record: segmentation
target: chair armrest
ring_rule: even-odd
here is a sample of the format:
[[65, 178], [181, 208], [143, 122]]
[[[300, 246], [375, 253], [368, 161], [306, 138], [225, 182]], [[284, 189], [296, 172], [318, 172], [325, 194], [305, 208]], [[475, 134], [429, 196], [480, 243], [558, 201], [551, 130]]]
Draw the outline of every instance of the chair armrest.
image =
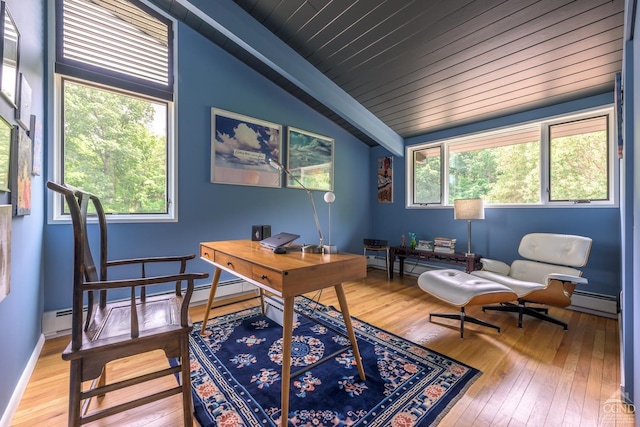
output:
[[172, 256], [160, 256], [156, 257], [136, 258], [116, 260], [107, 261], [106, 263], [107, 267], [124, 265], [137, 264], [149, 263], [168, 262], [178, 262], [187, 261], [195, 258], [195, 254], [188, 254], [190, 255]]
[[129, 288], [139, 286], [147, 286], [179, 281], [186, 280], [192, 287], [192, 281], [198, 279], [204, 279], [208, 277], [209, 273], [184, 273], [182, 274], [156, 276], [144, 278], [133, 279], [111, 280], [106, 281], [86, 282], [83, 284], [83, 288], [88, 291], [93, 291], [123, 288]]
[[492, 272], [500, 274], [508, 277], [510, 270], [510, 266], [502, 261], [482, 258], [480, 260], [483, 266], [483, 270]]
[[558, 280], [564, 282], [569, 282], [577, 284], [586, 284], [589, 282], [586, 278], [578, 276], [568, 275], [557, 273], [551, 273], [546, 276], [546, 283], [548, 284], [550, 280]]

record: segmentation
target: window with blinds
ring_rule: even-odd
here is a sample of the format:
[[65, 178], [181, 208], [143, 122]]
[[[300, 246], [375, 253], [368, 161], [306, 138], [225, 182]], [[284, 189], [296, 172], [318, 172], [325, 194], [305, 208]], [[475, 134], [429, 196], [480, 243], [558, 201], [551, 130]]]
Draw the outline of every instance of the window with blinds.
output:
[[85, 78], [129, 90], [171, 100], [173, 89], [172, 23], [142, 4], [134, 1], [122, 0], [57, 0], [57, 27], [56, 72], [70, 76]]
[[[177, 218], [175, 172], [176, 140], [174, 136], [173, 80], [173, 22], [137, 0], [56, 0], [56, 56], [55, 81], [56, 135], [54, 143], [54, 179], [99, 195], [111, 221], [120, 222], [172, 221]], [[54, 203], [54, 220], [66, 220], [65, 204], [59, 198]]]

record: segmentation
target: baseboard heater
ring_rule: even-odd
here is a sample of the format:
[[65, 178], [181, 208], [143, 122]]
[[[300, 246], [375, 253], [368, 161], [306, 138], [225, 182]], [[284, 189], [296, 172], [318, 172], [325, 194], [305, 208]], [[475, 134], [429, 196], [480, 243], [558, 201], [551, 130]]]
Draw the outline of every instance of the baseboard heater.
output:
[[[72, 326], [72, 311], [70, 308], [53, 311], [48, 311], [43, 314], [42, 327], [45, 338], [51, 338], [69, 334]], [[238, 279], [220, 282], [216, 292], [215, 302], [243, 295], [258, 294], [257, 288], [253, 285], [242, 280]], [[191, 306], [206, 304], [209, 294], [210, 284], [195, 286], [190, 303]], [[156, 295], [168, 294], [172, 291], [170, 291], [153, 294]], [[84, 311], [86, 312], [86, 306]]]

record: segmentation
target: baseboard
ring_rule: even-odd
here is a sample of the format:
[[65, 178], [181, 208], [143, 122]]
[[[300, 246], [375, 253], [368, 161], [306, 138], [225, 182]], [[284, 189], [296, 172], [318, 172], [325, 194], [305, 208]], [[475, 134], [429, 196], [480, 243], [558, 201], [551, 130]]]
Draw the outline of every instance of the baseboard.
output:
[[[46, 339], [53, 338], [69, 334], [71, 329], [71, 309], [62, 309], [60, 310], [50, 311], [43, 313], [42, 325], [43, 333]], [[220, 282], [216, 292], [215, 302], [245, 294], [249, 295], [253, 293], [257, 294], [257, 288], [251, 283], [241, 280], [231, 280]], [[208, 284], [195, 287], [190, 303], [191, 306], [204, 304], [208, 301], [209, 291], [211, 286]]]
[[17, 384], [14, 388], [11, 398], [0, 420], [0, 427], [9, 427], [14, 416], [34, 370], [45, 342], [45, 336], [41, 334], [25, 368]]

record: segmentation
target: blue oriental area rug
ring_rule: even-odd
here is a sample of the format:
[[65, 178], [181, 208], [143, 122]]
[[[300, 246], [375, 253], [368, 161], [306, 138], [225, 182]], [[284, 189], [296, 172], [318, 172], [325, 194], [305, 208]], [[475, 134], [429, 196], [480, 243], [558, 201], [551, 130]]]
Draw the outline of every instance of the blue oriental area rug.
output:
[[[402, 427], [435, 425], [480, 374], [478, 370], [354, 318], [353, 323], [367, 379], [361, 382], [345, 330], [342, 315], [338, 310], [315, 303], [305, 298], [297, 298], [298, 321], [294, 324], [289, 412], [287, 426], [393, 426]], [[190, 338], [191, 358], [191, 377], [196, 418], [202, 426], [281, 426], [280, 404], [282, 328], [274, 321], [261, 315], [260, 308], [256, 307], [209, 320], [205, 336], [199, 334], [201, 323], [195, 325]], [[327, 355], [333, 355], [322, 364], [312, 365]]]

